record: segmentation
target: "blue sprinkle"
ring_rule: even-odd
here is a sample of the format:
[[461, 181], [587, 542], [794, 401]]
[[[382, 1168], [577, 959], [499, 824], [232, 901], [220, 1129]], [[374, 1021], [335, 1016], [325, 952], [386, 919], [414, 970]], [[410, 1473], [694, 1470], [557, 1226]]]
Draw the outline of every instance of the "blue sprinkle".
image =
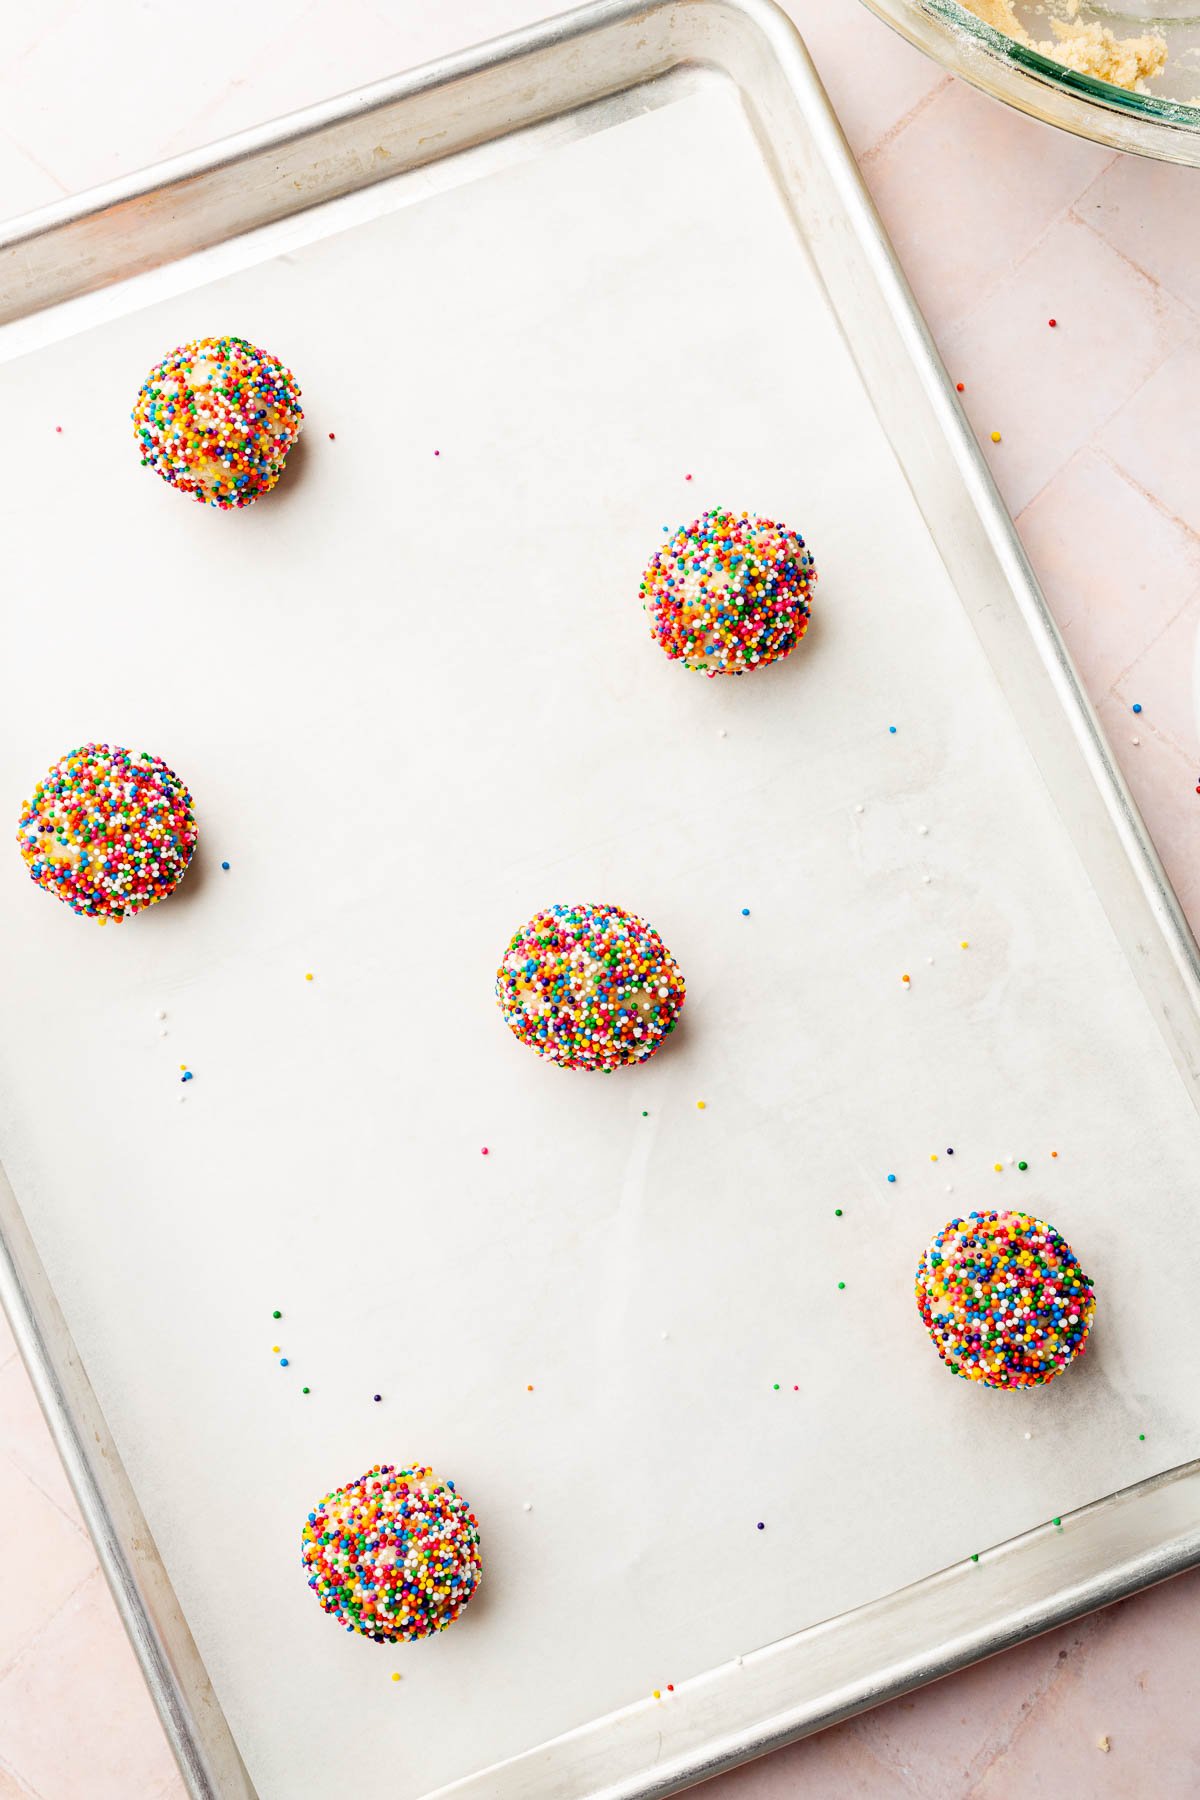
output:
[[896, 1177], [894, 1173], [889, 1173], [886, 1180], [890, 1183], [896, 1183]]
[[1132, 707], [1133, 714], [1139, 714], [1143, 711], [1141, 703], [1134, 703]]
[[764, 1522], [758, 1522], [756, 1528], [761, 1531], [765, 1528]]
[[181, 1077], [181, 1082], [187, 1082], [193, 1080], [193, 1073], [190, 1071], [186, 1071]]
[[280, 1366], [285, 1367], [289, 1365], [289, 1359], [286, 1357], [280, 1357]]
[[743, 917], [750, 916], [750, 909], [745, 907], [741, 909]]
[[221, 864], [221, 868], [225, 871], [229, 871], [230, 867], [230, 863], [227, 861], [223, 861]]
[[890, 734], [895, 734], [897, 729], [894, 725], [890, 725], [888, 729]]

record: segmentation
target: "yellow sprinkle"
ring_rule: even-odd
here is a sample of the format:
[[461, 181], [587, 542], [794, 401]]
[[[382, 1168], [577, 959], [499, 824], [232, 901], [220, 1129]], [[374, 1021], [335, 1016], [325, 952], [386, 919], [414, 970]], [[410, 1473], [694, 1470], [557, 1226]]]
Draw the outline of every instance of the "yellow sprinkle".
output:
[[991, 434], [991, 440], [995, 443], [1001, 442], [1001, 434], [997, 431], [993, 431]]
[[391, 1675], [391, 1679], [393, 1682], [397, 1682], [401, 1680], [401, 1673], [393, 1671]]
[[702, 1110], [706, 1109], [706, 1102], [701, 1100], [696, 1103], [698, 1109]]
[[999, 1163], [995, 1163], [994, 1168], [995, 1172], [1002, 1172], [1002, 1165]]
[[179, 1067], [181, 1071], [186, 1071], [187, 1068], [187, 1064], [180, 1064]]
[[306, 981], [313, 981], [313, 976], [311, 972], [307, 972], [305, 976]]
[[930, 1160], [935, 1163], [938, 1159], [938, 1158], [935, 1152], [930, 1154]]
[[661, 1696], [660, 1690], [653, 1690], [653, 1697], [656, 1699], [660, 1698]]
[[272, 1347], [272, 1353], [276, 1354], [280, 1352], [280, 1345], [276, 1345]]
[[969, 940], [962, 940], [959, 947], [965, 950], [969, 947]]

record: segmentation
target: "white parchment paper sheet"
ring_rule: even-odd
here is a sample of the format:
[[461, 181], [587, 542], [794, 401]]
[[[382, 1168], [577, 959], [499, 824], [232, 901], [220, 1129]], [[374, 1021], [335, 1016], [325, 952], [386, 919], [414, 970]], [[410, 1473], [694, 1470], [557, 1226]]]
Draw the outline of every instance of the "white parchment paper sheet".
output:
[[[11, 813], [54, 757], [92, 736], [162, 753], [194, 788], [203, 849], [179, 896], [128, 926], [97, 930], [39, 895], [10, 849], [0, 885], [3, 969], [0, 1148], [192, 1627], [264, 1800], [416, 1795], [1197, 1453], [1195, 1319], [1197, 1119], [951, 588], [733, 98], [716, 91], [112, 323], [0, 371], [6, 626], [0, 790]], [[1043, 1394], [983, 1394], [942, 1370], [914, 1313], [911, 1273], [928, 1235], [951, 1213], [1002, 1204], [1038, 1210], [1067, 1233], [1099, 1287], [1100, 1319], [1086, 1363]], [[317, 1610], [298, 1565], [298, 1528], [312, 1501], [377, 1460], [425, 1459], [457, 1480], [483, 1522], [487, 1578], [463, 1622], [438, 1642], [393, 1651], [342, 1634]], [[511, 930], [557, 898], [618, 900], [659, 927], [690, 980], [683, 1029], [654, 1064], [609, 1079], [565, 1075], [522, 1052], [494, 1012], [491, 977]], [[671, 666], [648, 641], [636, 584], [662, 530], [717, 502], [761, 510], [804, 529], [822, 572], [810, 638], [789, 662], [752, 680], [711, 682]], [[137, 466], [127, 413], [149, 364], [189, 335], [241, 332], [288, 360], [305, 390], [307, 437], [278, 493], [243, 515], [221, 516], [178, 499]]]

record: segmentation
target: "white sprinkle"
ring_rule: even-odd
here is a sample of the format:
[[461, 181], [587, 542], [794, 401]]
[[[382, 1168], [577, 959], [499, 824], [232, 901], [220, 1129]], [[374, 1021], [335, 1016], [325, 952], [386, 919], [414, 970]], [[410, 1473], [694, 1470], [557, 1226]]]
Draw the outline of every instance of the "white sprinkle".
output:
[[953, 1184], [947, 1184], [945, 1188], [945, 1192], [949, 1194], [953, 1192]]
[[723, 738], [727, 736], [726, 728], [719, 728], [717, 734], [719, 738]]
[[1140, 737], [1134, 735], [1131, 740], [1132, 744], [1136, 746], [1140, 745]]
[[934, 958], [930, 956], [926, 958], [926, 964], [932, 966], [934, 963]]
[[864, 806], [861, 802], [855, 805], [855, 809], [856, 814], [862, 814], [864, 811]]
[[532, 1509], [532, 1503], [528, 1501], [523, 1503], [523, 1510], [529, 1513]]
[[928, 826], [924, 824], [920, 824], [917, 829], [919, 835], [928, 835]]
[[928, 885], [931, 881], [931, 876], [927, 873], [922, 876], [922, 883]]
[[660, 1335], [663, 1340], [667, 1340], [669, 1337], [669, 1332], [666, 1330], [662, 1330]]
[[735, 1666], [742, 1667], [744, 1662], [743, 1657], [739, 1655], [735, 1659]]
[[1032, 1438], [1032, 1433], [1027, 1431], [1023, 1434], [1026, 1441], [1030, 1441]]
[[168, 1036], [168, 1032], [166, 1028], [161, 1028], [159, 1032], [160, 1038], [164, 1038]]
[[1010, 1154], [1006, 1156], [1005, 1160], [1008, 1165], [1012, 1165], [1015, 1159], [1013, 1155]]
[[156, 1013], [156, 1018], [161, 1021], [167, 1017], [165, 1010], [159, 1009]]

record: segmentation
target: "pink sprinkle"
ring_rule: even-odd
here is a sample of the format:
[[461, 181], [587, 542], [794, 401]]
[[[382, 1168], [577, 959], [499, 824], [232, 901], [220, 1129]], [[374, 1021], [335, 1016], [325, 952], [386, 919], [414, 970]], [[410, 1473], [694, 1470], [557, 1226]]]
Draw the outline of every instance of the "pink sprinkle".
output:
[[690, 474], [686, 474], [685, 479], [690, 482], [693, 478], [692, 474], [688, 473]]
[[440, 450], [435, 449], [434, 453], [435, 457], [440, 456]]
[[481, 1154], [485, 1156], [489, 1155], [489, 1150], [486, 1146], [481, 1148]]
[[62, 430], [61, 424], [55, 427], [56, 433], [61, 434]]

